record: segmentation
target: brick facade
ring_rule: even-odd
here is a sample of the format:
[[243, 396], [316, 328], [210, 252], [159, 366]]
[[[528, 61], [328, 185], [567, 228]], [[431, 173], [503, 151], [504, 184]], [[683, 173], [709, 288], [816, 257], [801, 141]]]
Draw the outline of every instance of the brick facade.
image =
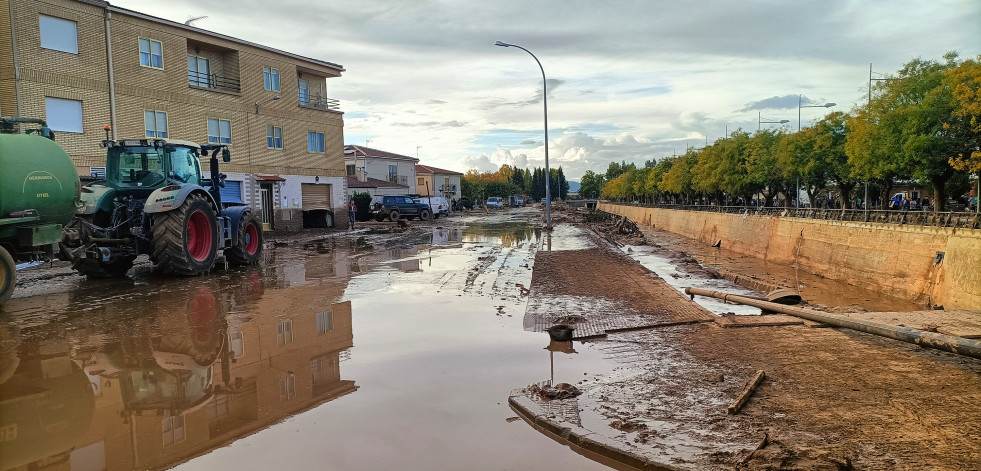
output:
[[[327, 79], [341, 76], [342, 66], [285, 52], [112, 6], [97, 0], [38, 0], [31, 2], [0, 1], [0, 112], [4, 114], [46, 118], [45, 97], [81, 101], [83, 133], [56, 132], [57, 141], [72, 157], [80, 173], [87, 175], [90, 167], [104, 167], [104, 150], [98, 146], [105, 135], [103, 126], [112, 125], [115, 138], [145, 137], [144, 111], [151, 110], [166, 112], [168, 137], [207, 144], [209, 117], [230, 121], [232, 162], [220, 165], [223, 173], [279, 175], [289, 181], [301, 177], [317, 178], [321, 181], [341, 187], [346, 184], [343, 148], [343, 115], [326, 97]], [[62, 52], [41, 47], [40, 15], [73, 21], [76, 25], [78, 53]], [[162, 67], [151, 67], [140, 64], [140, 38], [161, 43]], [[202, 87], [188, 79], [188, 55], [208, 59], [210, 73]], [[264, 66], [279, 70], [279, 90], [265, 90], [263, 76]], [[247, 204], [259, 203], [258, 185], [248, 177], [242, 180]], [[266, 126], [282, 128], [282, 148], [267, 148]], [[308, 132], [323, 133], [324, 152], [308, 152]], [[302, 102], [298, 90], [301, 79], [310, 85], [306, 107]], [[277, 184], [274, 209], [283, 209]], [[333, 201], [340, 209], [334, 212], [344, 214], [343, 201]]]

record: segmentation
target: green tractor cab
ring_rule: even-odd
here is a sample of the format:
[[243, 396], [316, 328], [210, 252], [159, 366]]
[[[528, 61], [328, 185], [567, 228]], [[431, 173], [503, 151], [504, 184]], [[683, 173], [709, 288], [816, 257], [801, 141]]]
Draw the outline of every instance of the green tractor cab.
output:
[[[148, 254], [157, 272], [165, 274], [194, 275], [209, 272], [222, 257], [229, 263], [240, 265], [256, 263], [261, 256], [262, 244], [261, 224], [249, 206], [222, 208], [220, 191], [226, 176], [218, 172], [218, 157], [228, 163], [231, 155], [225, 145], [200, 145], [194, 142], [170, 139], [130, 139], [113, 141], [106, 139], [101, 145], [107, 149], [105, 181], [92, 183], [81, 189], [82, 210], [66, 228], [61, 253], [80, 274], [95, 277], [123, 276], [131, 267], [139, 254]], [[210, 174], [206, 175], [201, 169], [200, 158], [210, 157]]]

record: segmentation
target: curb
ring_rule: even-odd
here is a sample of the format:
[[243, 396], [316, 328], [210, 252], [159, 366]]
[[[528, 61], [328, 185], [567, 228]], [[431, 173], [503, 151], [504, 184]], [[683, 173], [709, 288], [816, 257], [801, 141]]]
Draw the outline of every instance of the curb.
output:
[[654, 471], [682, 471], [679, 468], [650, 460], [631, 450], [625, 449], [629, 445], [619, 441], [600, 435], [582, 427], [549, 420], [544, 414], [540, 413], [540, 409], [536, 403], [526, 396], [510, 396], [508, 402], [511, 408], [524, 420], [540, 431], [554, 440], [567, 445], [574, 451], [588, 458], [621, 470]]

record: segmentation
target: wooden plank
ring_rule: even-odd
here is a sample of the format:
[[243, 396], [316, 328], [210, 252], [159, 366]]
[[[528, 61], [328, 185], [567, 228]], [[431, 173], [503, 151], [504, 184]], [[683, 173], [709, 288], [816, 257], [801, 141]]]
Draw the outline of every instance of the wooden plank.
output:
[[744, 389], [735, 402], [728, 406], [728, 414], [737, 414], [747, 402], [765, 377], [764, 370], [759, 370], [750, 382]]

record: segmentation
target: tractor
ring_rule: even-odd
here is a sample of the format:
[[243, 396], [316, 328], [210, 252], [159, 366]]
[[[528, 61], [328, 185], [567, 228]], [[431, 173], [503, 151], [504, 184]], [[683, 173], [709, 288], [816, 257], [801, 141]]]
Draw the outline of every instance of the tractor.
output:
[[[262, 231], [260, 222], [249, 206], [233, 206], [222, 209], [220, 192], [226, 176], [218, 171], [219, 155], [225, 163], [230, 161], [230, 153], [226, 145], [204, 145], [182, 140], [155, 138], [109, 140], [107, 127], [107, 139], [100, 144], [107, 150], [105, 180], [81, 187], [81, 208], [73, 221], [66, 226], [60, 253], [61, 258], [68, 260], [79, 274], [99, 278], [124, 276], [138, 255], [147, 253], [159, 274], [192, 275], [207, 273], [221, 260], [233, 265], [246, 265], [258, 262], [262, 249]], [[201, 172], [200, 158], [210, 157], [210, 175], [206, 176]]]

